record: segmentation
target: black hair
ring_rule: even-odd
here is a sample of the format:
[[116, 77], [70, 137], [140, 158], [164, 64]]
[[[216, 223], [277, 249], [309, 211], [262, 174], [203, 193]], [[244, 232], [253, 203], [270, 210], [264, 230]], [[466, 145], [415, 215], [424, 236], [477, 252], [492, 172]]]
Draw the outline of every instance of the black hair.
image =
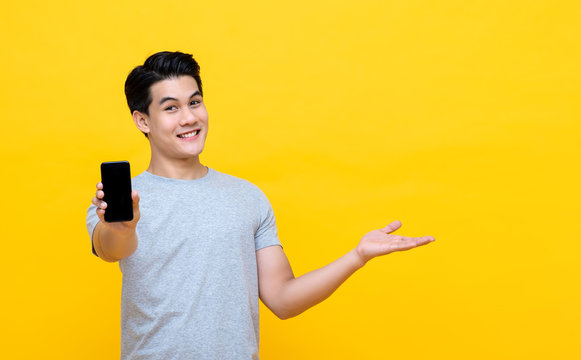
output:
[[[191, 54], [179, 52], [171, 52], [165, 51], [154, 54], [147, 58], [144, 64], [136, 67], [131, 71], [126, 80], [125, 85], [125, 93], [128, 105], [132, 114], [136, 110], [149, 116], [148, 108], [152, 101], [151, 92], [150, 90], [152, 85], [160, 81], [185, 75], [192, 76], [197, 83], [200, 93], [203, 97], [202, 84], [199, 73], [200, 67]], [[143, 134], [148, 137], [146, 133]]]

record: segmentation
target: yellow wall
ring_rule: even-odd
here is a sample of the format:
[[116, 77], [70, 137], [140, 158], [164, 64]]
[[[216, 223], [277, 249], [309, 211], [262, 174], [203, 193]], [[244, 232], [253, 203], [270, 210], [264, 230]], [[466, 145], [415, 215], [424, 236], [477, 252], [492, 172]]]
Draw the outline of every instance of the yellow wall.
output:
[[250, 180], [266, 192], [274, 208], [281, 240], [297, 276], [331, 262], [355, 246], [363, 234], [399, 218], [404, 226], [396, 233], [411, 236], [433, 235], [437, 241], [423, 248], [374, 259], [324, 302], [292, 320], [280, 321], [261, 305], [261, 355], [263, 359], [571, 359], [580, 357], [579, 190], [581, 7], [578, 1], [308, 1], [276, 2], [98, 1], [92, 2], [3, 0], [0, 6], [0, 76], [1, 223], [2, 322], [0, 341], [5, 359], [118, 359], [121, 276], [118, 266], [92, 256], [84, 217], [99, 178], [99, 163], [111, 160], [130, 160], [134, 176], [148, 167], [149, 143], [132, 123], [122, 90], [127, 73], [157, 50], [191, 51], [201, 64], [206, 104], [210, 115], [210, 133], [201, 162], [220, 171]]

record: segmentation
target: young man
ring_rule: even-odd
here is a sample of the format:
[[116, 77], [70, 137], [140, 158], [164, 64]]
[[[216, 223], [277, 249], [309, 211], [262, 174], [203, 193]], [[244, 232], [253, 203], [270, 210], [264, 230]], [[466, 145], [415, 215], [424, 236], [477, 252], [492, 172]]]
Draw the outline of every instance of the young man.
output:
[[121, 359], [258, 359], [259, 333], [259, 298], [281, 320], [293, 317], [327, 298], [353, 273], [374, 257], [396, 251], [407, 250], [435, 240], [429, 236], [416, 238], [389, 235], [402, 225], [397, 221], [363, 236], [357, 246], [342, 257], [324, 267], [295, 278], [278, 237], [273, 210], [265, 194], [250, 182], [225, 174], [201, 164], [199, 159], [208, 133], [208, 114], [205, 107], [198, 65], [191, 55], [178, 52], [162, 52], [153, 55], [129, 74], [125, 84], [126, 97], [136, 126], [148, 138], [151, 149], [151, 160], [148, 169], [132, 179], [134, 220], [127, 222], [106, 223], [103, 216], [107, 210], [101, 183], [97, 183], [97, 192], [87, 213], [87, 229], [92, 238], [93, 252], [105, 261], [118, 262], [123, 275], [121, 306]]

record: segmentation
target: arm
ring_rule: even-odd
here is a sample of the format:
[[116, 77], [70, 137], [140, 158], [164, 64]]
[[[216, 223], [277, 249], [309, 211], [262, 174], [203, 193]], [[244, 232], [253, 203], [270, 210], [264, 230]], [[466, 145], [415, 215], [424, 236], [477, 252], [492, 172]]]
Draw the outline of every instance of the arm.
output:
[[100, 258], [108, 262], [116, 262], [129, 256], [137, 249], [137, 235], [134, 229], [133, 233], [125, 234], [117, 234], [105, 226], [103, 226], [103, 222], [101, 220], [96, 226], [92, 238], [95, 251]]
[[98, 256], [105, 261], [110, 262], [115, 262], [130, 256], [136, 251], [138, 242], [137, 239], [136, 227], [140, 217], [139, 206], [139, 196], [136, 190], [132, 191], [133, 208], [134, 216], [133, 220], [125, 222], [116, 222], [110, 223], [103, 220], [107, 205], [103, 200], [104, 195], [102, 183], [98, 183], [96, 195], [91, 201], [97, 207], [96, 211], [100, 221], [96, 224], [92, 237], [93, 245]]
[[396, 221], [382, 229], [373, 231], [363, 236], [357, 247], [333, 262], [321, 268], [295, 278], [287, 258], [280, 246], [270, 246], [257, 251], [257, 258], [259, 290], [260, 297], [264, 304], [277, 316], [282, 319], [287, 319], [295, 316], [326, 299], [348, 278], [357, 270], [364, 266], [366, 262], [377, 256], [384, 255], [396, 251], [407, 250], [434, 241], [433, 237], [427, 236], [419, 238], [412, 238], [388, 234], [400, 228], [401, 223]]
[[295, 316], [326, 299], [348, 278], [357, 270], [364, 265], [353, 250], [340, 258], [322, 268], [314, 270], [297, 278], [293, 275], [291, 267], [285, 254], [280, 246], [270, 246], [257, 251], [259, 286], [260, 297], [264, 304], [277, 316], [282, 319], [287, 319]]

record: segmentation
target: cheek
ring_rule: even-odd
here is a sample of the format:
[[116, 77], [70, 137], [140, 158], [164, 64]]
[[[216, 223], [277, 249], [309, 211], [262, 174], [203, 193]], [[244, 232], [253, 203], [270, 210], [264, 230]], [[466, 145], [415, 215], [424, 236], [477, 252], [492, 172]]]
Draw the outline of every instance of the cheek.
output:
[[205, 107], [206, 106], [201, 106], [203, 107], [200, 107], [198, 112], [197, 114], [199, 119], [205, 122], [208, 122], [208, 113]]
[[167, 139], [169, 135], [173, 134], [174, 130], [174, 126], [173, 128], [170, 123], [161, 121], [157, 121], [151, 126], [150, 127], [151, 131], [159, 135], [158, 137], [161, 139]]
[[157, 130], [163, 132], [167, 132], [172, 130], [172, 121], [171, 123], [170, 119], [165, 119], [161, 118], [163, 119], [157, 119], [156, 126]]

